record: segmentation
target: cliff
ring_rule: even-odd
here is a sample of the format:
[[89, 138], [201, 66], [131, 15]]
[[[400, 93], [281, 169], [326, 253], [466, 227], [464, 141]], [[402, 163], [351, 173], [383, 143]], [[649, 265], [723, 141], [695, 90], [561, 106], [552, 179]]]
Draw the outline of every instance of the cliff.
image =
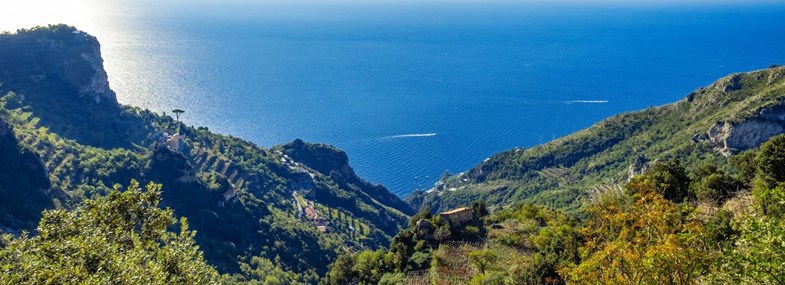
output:
[[100, 45], [96, 38], [66, 25], [57, 25], [53, 26], [19, 30], [16, 34], [0, 35], [0, 81], [16, 85], [32, 86], [44, 81], [61, 83], [61, 87], [75, 91], [72, 95], [88, 98], [96, 103], [106, 101], [110, 104], [117, 104], [116, 96], [109, 87], [108, 78], [103, 66], [103, 62], [100, 51]]
[[15, 92], [19, 98], [42, 123], [64, 137], [76, 140], [83, 144], [100, 147], [130, 147], [143, 141], [148, 130], [139, 131], [135, 128], [143, 124], [132, 114], [128, 114], [117, 101], [115, 94], [110, 88], [100, 51], [100, 45], [96, 38], [65, 24], [19, 30], [17, 33], [0, 35], [0, 83], [0, 95], [11, 91]]
[[757, 147], [774, 135], [785, 133], [785, 104], [779, 104], [760, 109], [755, 115], [745, 118], [738, 122], [728, 121], [719, 122], [712, 126], [707, 133], [708, 139], [724, 154], [729, 156], [735, 151], [748, 149]]

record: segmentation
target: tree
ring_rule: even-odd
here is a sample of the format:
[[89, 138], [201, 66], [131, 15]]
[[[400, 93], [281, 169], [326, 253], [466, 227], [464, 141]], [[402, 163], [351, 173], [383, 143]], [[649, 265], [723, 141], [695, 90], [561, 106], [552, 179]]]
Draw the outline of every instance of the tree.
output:
[[694, 178], [690, 186], [691, 193], [699, 200], [714, 202], [723, 202], [731, 197], [743, 187], [742, 183], [731, 176], [711, 165], [703, 165], [694, 171]]
[[171, 111], [175, 114], [176, 118], [176, 122], [179, 122], [179, 116], [185, 112], [184, 110], [179, 109], [175, 109]]
[[690, 179], [686, 172], [685, 168], [681, 166], [680, 161], [676, 159], [672, 159], [665, 163], [658, 163], [653, 166], [649, 173], [642, 176], [642, 179], [657, 190], [665, 199], [678, 203], [682, 202], [689, 194]]
[[[174, 219], [172, 210], [157, 208], [161, 195], [161, 186], [151, 183], [142, 191], [136, 181], [132, 181], [125, 192], [121, 192], [119, 184], [105, 197], [85, 201], [84, 205], [70, 212], [61, 210], [45, 211], [36, 236], [30, 237], [25, 234], [18, 238], [5, 235], [1, 241], [5, 246], [0, 252], [0, 283], [5, 284], [216, 284], [218, 275], [214, 268], [207, 264], [193, 239], [195, 232], [189, 230], [187, 221], [183, 218], [178, 224]], [[179, 234], [167, 231], [169, 226], [179, 229]]]
[[393, 272], [395, 267], [393, 263], [393, 254], [380, 250], [375, 251], [365, 250], [353, 255], [342, 255], [330, 266], [330, 270], [320, 284], [378, 284], [386, 272]]
[[416, 214], [410, 218], [409, 222], [409, 226], [411, 227], [415, 225], [418, 221], [422, 219], [426, 219], [427, 220], [432, 218], [430, 207], [427, 206], [422, 209]]
[[480, 200], [477, 200], [472, 203], [472, 208], [477, 218], [481, 219], [489, 214], [489, 212], [486, 205], [484, 201]]
[[781, 218], [785, 217], [785, 135], [781, 135], [773, 138], [761, 145], [761, 148], [755, 159], [757, 170], [755, 179], [753, 179], [753, 194], [756, 203], [762, 213], [773, 218]]
[[736, 171], [737, 177], [741, 182], [745, 184], [749, 184], [755, 176], [757, 171], [756, 162], [755, 163], [756, 156], [756, 152], [753, 150], [749, 150], [736, 155], [731, 157], [730, 160], [731, 164]]
[[733, 225], [733, 231], [739, 235], [734, 241], [724, 244], [722, 257], [715, 265], [709, 280], [719, 284], [785, 284], [785, 224], [783, 220], [785, 213], [785, 136], [781, 135], [771, 139], [762, 145], [754, 160], [756, 171], [753, 181], [753, 195], [758, 212], [740, 217]]
[[630, 205], [619, 204], [620, 199], [613, 200], [609, 203], [590, 206], [588, 210], [589, 218], [581, 232], [585, 242], [581, 249], [583, 256], [581, 264], [560, 270], [568, 283], [585, 284], [689, 284], [706, 271], [711, 263], [712, 255], [705, 241], [703, 230], [698, 222], [684, 218], [674, 203], [663, 198], [651, 184], [633, 180], [627, 187], [635, 194], [636, 200]]
[[758, 209], [763, 214], [775, 218], [784, 218], [785, 216], [785, 192], [785, 183], [780, 183], [774, 187], [767, 187], [761, 178], [755, 178], [752, 193], [755, 199], [755, 203]]
[[762, 144], [755, 160], [757, 167], [757, 176], [762, 179], [766, 183], [768, 187], [772, 187], [778, 182], [785, 182], [785, 135], [780, 135], [772, 138]]
[[334, 263], [330, 266], [330, 270], [320, 284], [328, 284], [333, 285], [344, 284], [348, 284], [356, 281], [357, 277], [355, 273], [352, 269], [355, 263], [354, 261], [354, 257], [350, 255], [340, 255]]

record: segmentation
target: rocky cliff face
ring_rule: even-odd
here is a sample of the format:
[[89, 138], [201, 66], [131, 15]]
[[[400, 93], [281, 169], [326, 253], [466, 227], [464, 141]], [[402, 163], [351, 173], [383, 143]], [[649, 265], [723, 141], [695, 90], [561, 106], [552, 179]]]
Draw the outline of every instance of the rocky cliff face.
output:
[[764, 108], [757, 112], [756, 116], [751, 117], [739, 122], [728, 122], [730, 121], [719, 122], [711, 127], [707, 133], [710, 141], [726, 156], [731, 154], [733, 150], [743, 150], [756, 147], [770, 138], [779, 134], [785, 133], [785, 105], [777, 105]]
[[82, 83], [78, 86], [80, 94], [84, 96], [91, 96], [97, 104], [104, 100], [116, 103], [116, 95], [109, 87], [108, 77], [103, 66], [103, 60], [100, 51], [100, 46], [97, 40], [93, 37], [85, 35], [85, 36], [90, 38], [86, 47], [86, 51], [81, 53], [80, 56], [95, 72], [86, 81], [86, 83]]
[[[57, 81], [63, 84], [57, 88], [68, 87], [72, 88], [81, 96], [88, 96], [97, 103], [107, 101], [116, 104], [116, 97], [113, 91], [109, 88], [108, 77], [103, 68], [103, 62], [100, 51], [100, 45], [96, 38], [72, 27], [64, 25], [58, 25], [45, 28], [35, 28], [28, 30], [21, 30], [16, 34], [0, 35], [0, 71], [0, 81], [12, 86], [19, 86], [34, 85], [43, 81]], [[38, 90], [29, 90], [33, 93]]]

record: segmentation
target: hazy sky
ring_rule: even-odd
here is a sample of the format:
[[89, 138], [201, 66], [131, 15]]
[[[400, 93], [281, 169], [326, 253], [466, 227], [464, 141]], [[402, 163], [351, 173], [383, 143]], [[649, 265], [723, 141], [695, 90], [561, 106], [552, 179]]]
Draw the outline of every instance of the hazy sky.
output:
[[[102, 25], [101, 20], [115, 13], [136, 13], [141, 9], [146, 13], [152, 12], [167, 15], [187, 14], [191, 13], [225, 15], [248, 13], [246, 7], [253, 7], [257, 9], [282, 10], [283, 14], [277, 16], [294, 16], [300, 10], [320, 10], [316, 7], [329, 6], [353, 6], [364, 7], [400, 5], [409, 7], [443, 5], [458, 3], [473, 3], [477, 5], [483, 5], [520, 3], [524, 5], [550, 3], [559, 3], [563, 5], [585, 5], [589, 3], [601, 3], [613, 5], [638, 6], [680, 5], [686, 3], [704, 5], [721, 5], [721, 3], [781, 3], [785, 6], [785, 1], [767, 0], [576, 0], [154, 0], [9, 0], [2, 3], [3, 15], [0, 19], [0, 31], [15, 31], [16, 29], [56, 23], [65, 23], [85, 29]], [[285, 11], [280, 7], [288, 7]]]

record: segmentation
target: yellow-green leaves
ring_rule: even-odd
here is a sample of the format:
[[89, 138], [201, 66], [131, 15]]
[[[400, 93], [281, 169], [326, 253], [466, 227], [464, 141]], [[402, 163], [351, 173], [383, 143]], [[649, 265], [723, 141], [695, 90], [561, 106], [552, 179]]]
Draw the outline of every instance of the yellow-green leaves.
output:
[[[0, 284], [211, 284], [217, 282], [217, 271], [205, 262], [193, 239], [194, 235], [184, 218], [177, 224], [170, 209], [163, 210], [157, 207], [160, 200], [160, 185], [150, 184], [142, 191], [136, 181], [132, 181], [128, 188], [123, 192], [118, 185], [107, 197], [84, 201], [84, 205], [72, 211], [53, 210], [45, 212], [38, 228], [38, 235], [31, 237], [23, 235], [15, 239], [7, 237], [3, 241], [4, 247], [0, 252]], [[169, 226], [180, 227], [179, 235], [166, 230]]]

